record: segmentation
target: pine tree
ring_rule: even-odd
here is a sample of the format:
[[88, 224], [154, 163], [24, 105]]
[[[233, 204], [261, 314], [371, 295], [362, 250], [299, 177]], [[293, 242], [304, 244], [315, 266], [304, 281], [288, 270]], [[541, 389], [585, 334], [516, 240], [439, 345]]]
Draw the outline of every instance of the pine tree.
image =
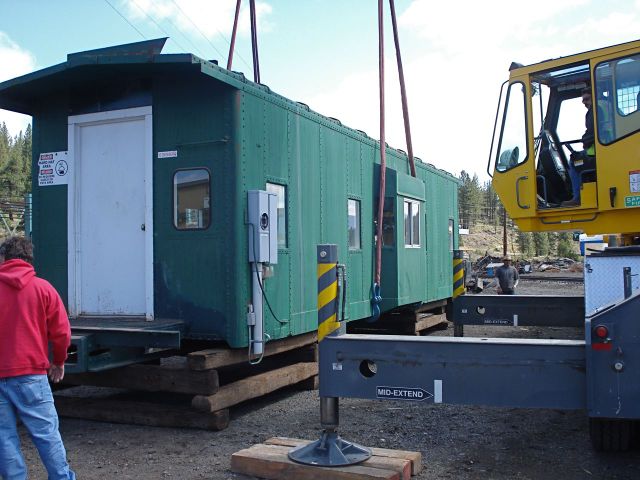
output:
[[9, 156], [10, 136], [6, 124], [3, 122], [0, 126], [0, 176], [8, 162]]
[[535, 250], [534, 245], [533, 235], [529, 232], [525, 232], [518, 230], [517, 235], [517, 239], [518, 245], [520, 249], [521, 254], [526, 257], [531, 257], [534, 253]]
[[482, 188], [482, 193], [484, 205], [483, 218], [486, 223], [494, 223], [498, 212], [498, 208], [500, 201], [490, 181], [486, 181]]
[[32, 129], [30, 123], [26, 128], [21, 149], [22, 191], [23, 195], [31, 191], [31, 182], [32, 160]]
[[558, 242], [557, 253], [559, 257], [570, 258], [576, 259], [577, 257], [573, 250], [572, 238], [572, 234], [568, 232], [563, 232], [558, 234]]
[[550, 255], [553, 252], [557, 252], [558, 246], [558, 233], [554, 232], [548, 232], [547, 234], [549, 246], [549, 251]]
[[532, 234], [535, 253], [536, 256], [545, 256], [549, 255], [550, 251], [549, 244], [549, 240], [548, 236], [546, 232], [535, 232]]
[[460, 222], [463, 228], [469, 228], [478, 220], [481, 209], [482, 195], [478, 177], [475, 173], [472, 178], [467, 172], [463, 170], [460, 175], [461, 184], [458, 189], [459, 197], [459, 212]]
[[15, 137], [10, 137], [6, 124], [2, 123], [0, 127], [0, 213], [5, 221], [13, 222], [22, 218], [22, 208], [25, 194], [31, 190], [31, 167], [32, 133], [31, 126], [26, 128], [24, 135], [22, 131]]
[[20, 147], [23, 140], [22, 131], [17, 136], [10, 140], [8, 160], [3, 170], [2, 175], [6, 188], [6, 195], [12, 198], [18, 196], [20, 193], [22, 181], [21, 155], [21, 151]]

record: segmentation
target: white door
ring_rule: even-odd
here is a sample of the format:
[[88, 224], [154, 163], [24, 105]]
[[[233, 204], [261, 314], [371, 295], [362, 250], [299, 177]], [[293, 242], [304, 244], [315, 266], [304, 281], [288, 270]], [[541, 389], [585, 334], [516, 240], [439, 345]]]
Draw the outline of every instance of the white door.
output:
[[151, 107], [146, 107], [69, 117], [69, 154], [74, 166], [72, 180], [69, 186], [69, 281], [70, 307], [72, 316], [84, 315], [115, 316], [142, 316], [153, 319], [152, 222], [151, 210], [152, 196]]

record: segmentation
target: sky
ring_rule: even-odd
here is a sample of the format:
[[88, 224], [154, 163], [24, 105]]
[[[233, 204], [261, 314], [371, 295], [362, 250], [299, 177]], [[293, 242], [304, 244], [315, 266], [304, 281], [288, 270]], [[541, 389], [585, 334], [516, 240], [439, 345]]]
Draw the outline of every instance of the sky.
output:
[[[516, 0], [470, 0], [446, 1], [424, 0], [395, 0], [405, 77], [414, 154], [424, 161], [457, 175], [463, 170], [477, 174], [484, 182], [500, 85], [507, 79], [511, 61], [528, 64], [640, 38], [640, 0], [539, 0], [527, 3]], [[256, 0], [261, 81], [274, 91], [293, 100], [302, 102], [321, 114], [340, 119], [343, 124], [367, 132], [372, 138], [379, 138], [377, 1], [373, 0]], [[160, 37], [170, 37], [162, 53], [190, 52], [226, 67], [236, 0], [0, 0], [0, 82], [66, 61], [66, 54]], [[406, 150], [399, 86], [388, 2], [385, 0], [385, 58], [386, 138], [388, 145]], [[248, 0], [243, 1], [232, 69], [252, 78]], [[0, 123], [4, 121], [13, 135], [24, 129], [31, 118], [0, 110]]]

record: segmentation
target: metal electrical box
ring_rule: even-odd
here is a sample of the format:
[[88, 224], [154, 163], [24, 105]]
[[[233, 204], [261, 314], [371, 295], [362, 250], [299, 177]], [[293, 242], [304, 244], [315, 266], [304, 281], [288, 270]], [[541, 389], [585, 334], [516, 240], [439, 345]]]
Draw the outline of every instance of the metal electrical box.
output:
[[276, 194], [260, 190], [250, 190], [248, 193], [249, 262], [276, 264], [277, 260], [278, 247], [277, 242], [277, 203], [278, 199]]

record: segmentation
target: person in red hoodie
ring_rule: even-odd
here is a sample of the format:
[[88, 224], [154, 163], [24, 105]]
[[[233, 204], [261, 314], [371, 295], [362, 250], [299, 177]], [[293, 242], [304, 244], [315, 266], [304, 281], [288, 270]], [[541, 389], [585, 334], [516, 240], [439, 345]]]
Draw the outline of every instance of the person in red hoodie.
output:
[[[64, 446], [58, 428], [58, 418], [47, 376], [57, 384], [64, 376], [64, 365], [70, 340], [70, 326], [65, 307], [58, 293], [46, 280], [37, 277], [32, 265], [33, 253], [31, 242], [23, 237], [11, 237], [0, 245], [0, 478], [7, 480], [27, 479], [27, 471], [25, 462], [20, 450], [20, 443], [16, 425], [19, 418], [28, 431], [39, 453], [50, 480], [75, 479], [75, 474], [69, 467]], [[49, 344], [51, 344], [53, 363], [49, 362]]]

